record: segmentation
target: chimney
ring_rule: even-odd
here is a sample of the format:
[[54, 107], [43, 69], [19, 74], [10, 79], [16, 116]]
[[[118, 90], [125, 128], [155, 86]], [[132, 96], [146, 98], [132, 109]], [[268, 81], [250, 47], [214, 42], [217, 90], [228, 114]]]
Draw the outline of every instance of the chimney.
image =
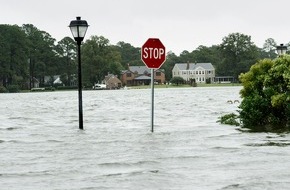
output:
[[127, 66], [127, 70], [130, 71], [130, 64], [128, 62]]
[[189, 70], [189, 61], [187, 61], [187, 65], [186, 70]]

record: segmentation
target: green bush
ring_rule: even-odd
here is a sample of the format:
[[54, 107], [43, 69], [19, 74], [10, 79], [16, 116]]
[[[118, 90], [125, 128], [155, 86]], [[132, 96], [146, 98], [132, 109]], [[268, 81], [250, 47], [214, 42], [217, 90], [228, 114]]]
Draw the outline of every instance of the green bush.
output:
[[274, 131], [289, 130], [290, 126], [290, 56], [286, 55], [273, 60], [267, 59], [260, 61], [251, 67], [250, 71], [244, 74], [240, 75], [240, 80], [243, 84], [243, 88], [240, 93], [243, 99], [240, 106], [240, 117], [243, 127], [249, 128], [254, 130], [259, 128], [259, 131]]
[[5, 86], [0, 85], [0, 93], [5, 93], [9, 91], [4, 87]]
[[59, 86], [55, 89], [60, 90], [67, 90], [78, 89], [78, 87], [76, 86]]
[[222, 124], [233, 125], [238, 126], [241, 124], [238, 122], [239, 116], [233, 113], [229, 114], [227, 114], [218, 118], [220, 119], [216, 122], [220, 122]]
[[52, 86], [48, 87], [45, 87], [45, 90], [48, 91], [55, 91], [55, 87], [50, 87]]
[[11, 93], [15, 93], [20, 92], [20, 89], [18, 85], [9, 85], [7, 88], [8, 92]]
[[176, 76], [178, 77], [174, 77], [169, 81], [172, 83], [177, 85], [178, 86], [180, 84], [184, 84], [185, 81], [184, 80], [182, 77]]

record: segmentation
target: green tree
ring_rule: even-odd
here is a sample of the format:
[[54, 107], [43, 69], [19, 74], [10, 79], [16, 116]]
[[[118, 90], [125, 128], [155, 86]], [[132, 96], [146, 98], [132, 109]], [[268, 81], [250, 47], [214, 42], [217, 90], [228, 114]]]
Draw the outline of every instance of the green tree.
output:
[[[73, 74], [76, 74], [77, 72], [76, 57], [76, 43], [73, 39], [69, 37], [66, 37], [61, 40], [58, 43], [56, 47], [57, 54], [59, 57], [59, 62], [60, 60], [59, 67], [59, 73], [55, 73], [63, 75], [62, 82], [64, 82], [64, 84], [68, 86], [71, 85], [71, 81], [73, 80]], [[63, 81], [65, 80], [66, 82]]]
[[137, 48], [128, 43], [121, 41], [122, 42], [118, 42], [116, 46], [117, 49], [116, 50], [120, 52], [121, 56], [121, 65], [124, 67], [122, 68], [127, 68], [128, 64], [131, 65], [144, 65], [142, 61], [141, 60], [140, 56], [141, 48]]
[[262, 53], [261, 58], [268, 58], [273, 59], [277, 57], [276, 50], [277, 44], [273, 38], [268, 38], [263, 45]]
[[172, 83], [177, 85], [178, 86], [180, 84], [184, 84], [184, 79], [182, 77], [176, 76], [178, 77], [174, 77], [169, 81]]
[[[220, 64], [222, 59], [221, 54], [219, 47], [220, 46], [214, 45], [210, 47], [203, 46], [199, 46], [196, 50], [195, 49], [192, 53], [195, 61], [193, 62], [204, 63], [212, 63], [215, 68], [217, 68], [219, 64]], [[217, 70], [217, 74], [219, 74], [218, 72]]]
[[[115, 47], [109, 44], [109, 40], [102, 36], [98, 37], [99, 36], [93, 36], [85, 42], [82, 49], [83, 67], [83, 79], [84, 83], [86, 86], [90, 86], [97, 82], [101, 82], [104, 78], [105, 75], [109, 72], [113, 72], [112, 74], [119, 74], [121, 66], [120, 61], [121, 63], [121, 57], [120, 52], [117, 51]], [[110, 68], [119, 68], [114, 70], [110, 70]]]
[[266, 59], [260, 61], [251, 67], [250, 71], [240, 76], [240, 79], [243, 85], [243, 89], [241, 91], [241, 95], [243, 99], [240, 106], [240, 116], [243, 126], [255, 130], [269, 131], [276, 130], [289, 130], [290, 124], [290, 56], [286, 55], [278, 58], [274, 60]]
[[58, 72], [56, 52], [55, 44], [55, 39], [51, 37], [51, 35], [44, 31], [39, 30], [38, 28], [31, 24], [23, 24], [22, 29], [25, 33], [29, 42], [28, 41], [29, 51], [28, 55], [29, 57], [29, 64], [30, 76], [31, 80], [34, 77], [38, 79], [40, 81], [41, 85], [44, 83], [44, 76], [49, 75], [53, 75]]
[[252, 64], [253, 64], [257, 61], [259, 56], [258, 49], [251, 40], [250, 36], [238, 33], [233, 33], [226, 36], [228, 37], [223, 38], [223, 42], [220, 46], [220, 50], [222, 57], [222, 62], [218, 65], [217, 69], [217, 73], [221, 75], [230, 75], [235, 77], [237, 79], [241, 72], [242, 73], [247, 72]]
[[162, 65], [161, 69], [164, 69], [165, 73], [165, 75], [166, 81], [170, 81], [170, 80], [172, 77], [172, 70], [175, 64], [179, 62], [180, 62], [180, 60], [178, 56], [177, 56], [172, 52], [168, 52], [167, 54], [165, 63]]
[[21, 28], [16, 25], [0, 25], [0, 50], [1, 48], [0, 55], [0, 83], [2, 83], [4, 87], [11, 85], [18, 85], [24, 88], [26, 80], [28, 79], [28, 68], [27, 55], [26, 53], [28, 48], [27, 45], [27, 40], [25, 34], [21, 29]]
[[179, 61], [182, 63], [192, 62], [196, 62], [196, 59], [194, 55], [188, 51], [186, 50], [185, 50], [181, 52], [179, 56]]

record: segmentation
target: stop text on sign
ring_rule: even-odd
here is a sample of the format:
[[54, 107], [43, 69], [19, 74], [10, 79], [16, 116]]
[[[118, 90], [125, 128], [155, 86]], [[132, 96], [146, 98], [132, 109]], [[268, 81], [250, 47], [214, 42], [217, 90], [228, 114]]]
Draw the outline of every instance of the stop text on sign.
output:
[[159, 69], [164, 62], [165, 62], [166, 56], [165, 46], [162, 43], [158, 38], [149, 38], [144, 44], [141, 49], [141, 59], [147, 67], [147, 68], [152, 69]]
[[162, 48], [145, 47], [144, 47], [143, 52], [143, 58], [148, 59], [148, 58], [151, 59], [162, 59], [162, 57], [165, 53], [165, 50]]

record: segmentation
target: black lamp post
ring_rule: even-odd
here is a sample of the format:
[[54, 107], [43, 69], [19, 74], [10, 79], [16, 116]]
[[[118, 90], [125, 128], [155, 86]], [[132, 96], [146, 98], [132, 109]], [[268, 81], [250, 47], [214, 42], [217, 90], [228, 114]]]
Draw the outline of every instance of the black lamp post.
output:
[[285, 44], [280, 44], [280, 46], [275, 47], [278, 49], [276, 49], [279, 56], [286, 54], [287, 48], [288, 47], [283, 45]]
[[75, 20], [71, 21], [69, 26], [71, 31], [74, 38], [77, 43], [78, 49], [78, 89], [79, 107], [79, 129], [83, 130], [83, 117], [82, 98], [82, 81], [81, 62], [81, 43], [83, 40], [85, 36], [88, 26], [87, 21], [83, 20], [81, 20], [81, 17], [76, 17], [77, 20]]

